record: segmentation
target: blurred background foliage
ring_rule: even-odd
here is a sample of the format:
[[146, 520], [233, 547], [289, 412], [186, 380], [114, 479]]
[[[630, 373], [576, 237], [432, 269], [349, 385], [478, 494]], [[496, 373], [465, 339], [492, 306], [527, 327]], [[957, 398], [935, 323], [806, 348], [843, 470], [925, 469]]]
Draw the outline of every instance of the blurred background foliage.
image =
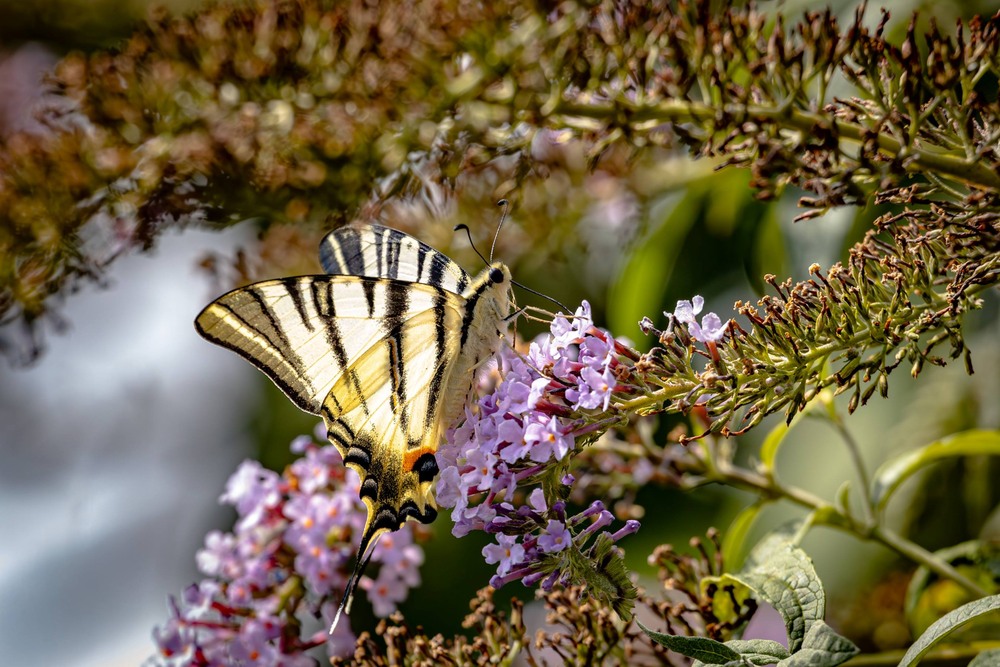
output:
[[[630, 154], [610, 146], [597, 160], [587, 158], [591, 147], [554, 133], [533, 139], [530, 169], [516, 159], [440, 158], [435, 178], [454, 179], [453, 198], [438, 198], [434, 187], [393, 192], [394, 183], [379, 181], [383, 191], [401, 195], [359, 212], [415, 234], [473, 271], [481, 265], [464, 237], [450, 231], [458, 221], [469, 224], [480, 248], [486, 248], [498, 219], [497, 198], [510, 197], [514, 203], [510, 221], [499, 238], [496, 255], [510, 264], [519, 280], [572, 306], [585, 298], [594, 305], [596, 320], [643, 348], [649, 345], [636, 324], [645, 315], [660, 325], [677, 300], [700, 294], [725, 319], [735, 299], [750, 300], [765, 292], [764, 274], [802, 279], [813, 261], [825, 266], [847, 258], [847, 251], [885, 210], [874, 206], [835, 208], [821, 218], [792, 224], [802, 192], [789, 188], [768, 202], [756, 199], [749, 172], [691, 158], [684, 149], [649, 148]], [[231, 180], [186, 183], [213, 202], [209, 210], [194, 206], [180, 223], [220, 226], [235, 218], [254, 228], [258, 240], [232, 252], [204, 256], [204, 280], [220, 292], [234, 285], [268, 277], [319, 271], [315, 248], [324, 231], [359, 204], [356, 189], [325, 181], [327, 166], [306, 160], [277, 180], [255, 169], [230, 171]], [[872, 469], [888, 456], [966, 427], [1000, 427], [1000, 337], [997, 301], [991, 293], [984, 309], [968, 319], [967, 343], [974, 351], [978, 373], [968, 377], [959, 365], [929, 371], [917, 383], [896, 375], [890, 398], [856, 414], [848, 423]], [[73, 85], [93, 50], [118, 45], [138, 53], [163, 36], [164, 14], [156, 9], [149, 27], [133, 36], [132, 29], [150, 10], [146, 2], [66, 1], [0, 3], [0, 68], [10, 83], [15, 72], [38, 71], [62, 58], [59, 77]], [[827, 530], [805, 542], [831, 597], [834, 620], [865, 649], [903, 646], [908, 637], [900, 617], [902, 594], [912, 567], [883, 550]], [[1000, 472], [995, 461], [963, 461], [932, 468], [911, 490], [911, 502], [896, 504], [897, 521], [914, 540], [934, 550], [989, 535], [1000, 540]], [[404, 605], [404, 614], [432, 632], [458, 632], [467, 602], [492, 573], [479, 554], [486, 537], [450, 538], [448, 521], [440, 520], [430, 529], [423, 585]], [[706, 488], [693, 493], [649, 488], [636, 501], [645, 511], [642, 531], [625, 543], [631, 568], [648, 575], [645, 559], [657, 543], [684, 543], [710, 524], [723, 528], [752, 498], [730, 489]], [[781, 460], [785, 478], [830, 497], [850, 473], [845, 452], [831, 428], [807, 421], [795, 430]], [[261, 375], [257, 397], [243, 415], [257, 442], [253, 455], [274, 469], [289, 463], [288, 443], [298, 434], [312, 432], [316, 418], [300, 413]], [[66, 191], [84, 193], [102, 168], [116, 174], [133, 168], [129, 138], [158, 128], [158, 117], [127, 117], [126, 109], [109, 105], [89, 113], [101, 132], [121, 132], [119, 151], [91, 159], [92, 173], [58, 174], [78, 181]], [[23, 89], [2, 99], [4, 150], [18, 159], [0, 163], [0, 170], [30, 163], [31, 146], [14, 137], [15, 130], [35, 129], [29, 111], [40, 90], [22, 82]], [[957, 19], [996, 12], [997, 2], [894, 2], [887, 33], [902, 38], [912, 9], [948, 28]], [[152, 248], [161, 229], [129, 228], [124, 215], [90, 230], [101, 268], [119, 253]], [[282, 72], [270, 72], [270, 78], [246, 79], [274, 103], [258, 107], [258, 133], [282, 124], [289, 105], [312, 103], [281, 87]], [[371, 147], [350, 135], [326, 155], [346, 175], [342, 162], [357, 160], [359, 181], [373, 175]], [[857, 6], [854, 2], [774, 2], [761, 7], [796, 18], [801, 11], [830, 5], [848, 23]], [[174, 127], [186, 143], [160, 147], [176, 161], [189, 160], [193, 175], [204, 156], [198, 133], [186, 134]], [[183, 212], [189, 190], [164, 188], [146, 204]], [[793, 509], [768, 508], [755, 531], [761, 532], [797, 513]], [[738, 440], [745, 459], [752, 458], [766, 427]], [[177, 114], [200, 118], [212, 110], [186, 107], [194, 98], [176, 94]], [[7, 344], [31, 358], [30, 348], [42, 342], [35, 332], [27, 346], [8, 330]], [[226, 44], [226, 25], [211, 26], [211, 13], [198, 25]], [[182, 91], [189, 81], [167, 67], [162, 81]], [[196, 0], [164, 2], [171, 13], [200, 8]], [[501, 603], [505, 596], [531, 597], [531, 591], [509, 586], [497, 595]], [[80, 203], [71, 199], [48, 206], [51, 217]], [[70, 132], [67, 152], [86, 144], [86, 137]], [[219, 105], [235, 94], [234, 105], [246, 94], [221, 87]], [[3, 372], [1, 382], [16, 389], [18, 372]], [[234, 155], [239, 153], [240, 127], [227, 140]], [[283, 140], [263, 138], [261, 146], [281, 151]], [[73, 345], [72, 333], [48, 341], [50, 345]], [[529, 338], [536, 329], [524, 322], [518, 331]], [[530, 295], [518, 295], [524, 302], [548, 307]], [[667, 433], [677, 421], [664, 420], [659, 432]], [[211, 77], [210, 52], [200, 63]], [[120, 198], [127, 209], [127, 192], [104, 194]], [[38, 218], [38, 211], [20, 211], [17, 216]], [[28, 184], [49, 176], [25, 174]], [[867, 11], [871, 24], [879, 20], [874, 7]], [[368, 612], [357, 604], [356, 623]], [[370, 130], [363, 115], [356, 130]], [[58, 173], [58, 160], [43, 167]], [[0, 226], [11, 224], [9, 208]], [[89, 63], [100, 74], [101, 60]]]

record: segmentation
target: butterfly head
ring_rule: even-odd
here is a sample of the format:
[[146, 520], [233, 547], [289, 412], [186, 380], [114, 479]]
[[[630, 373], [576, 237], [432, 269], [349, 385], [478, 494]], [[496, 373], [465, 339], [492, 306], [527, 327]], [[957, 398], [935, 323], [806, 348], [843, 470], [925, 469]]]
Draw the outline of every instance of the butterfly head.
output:
[[509, 268], [501, 262], [494, 262], [480, 275], [481, 293], [481, 302], [475, 306], [483, 312], [490, 312], [491, 318], [505, 319], [510, 311], [511, 301], [511, 290], [513, 282]]

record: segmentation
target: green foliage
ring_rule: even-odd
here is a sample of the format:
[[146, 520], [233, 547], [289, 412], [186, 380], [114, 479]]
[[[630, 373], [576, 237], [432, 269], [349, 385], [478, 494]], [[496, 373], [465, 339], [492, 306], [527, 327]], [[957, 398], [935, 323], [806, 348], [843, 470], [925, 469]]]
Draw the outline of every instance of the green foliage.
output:
[[981, 616], [1000, 610], [1000, 594], [973, 601], [959, 607], [940, 619], [928, 628], [912, 645], [899, 663], [899, 667], [909, 667], [918, 663], [922, 657], [936, 644], [942, 640], [945, 636]]
[[834, 632], [824, 621], [825, 593], [808, 556], [790, 541], [785, 533], [775, 533], [762, 540], [750, 554], [747, 565], [737, 574], [723, 576], [718, 582], [724, 587], [732, 582], [751, 590], [754, 597], [773, 606], [783, 619], [788, 637], [788, 650], [776, 643], [762, 640], [720, 642], [709, 638], [676, 636], [653, 632], [640, 623], [640, 627], [655, 641], [696, 661], [697, 665], [758, 665], [777, 664], [783, 667], [803, 666], [830, 667], [841, 664], [857, 653], [858, 649], [850, 641]]
[[[950, 580], [932, 572], [924, 565], [915, 571], [908, 587], [905, 603], [906, 616], [914, 636], [921, 635], [945, 614], [978, 597]], [[995, 540], [971, 540], [934, 552], [935, 558], [950, 565], [990, 593], [1000, 592], [1000, 544]], [[1000, 612], [987, 617], [980, 618], [951, 637], [952, 642], [967, 642], [977, 639], [990, 639], [1000, 634]]]
[[988, 430], [973, 430], [955, 434], [923, 446], [885, 463], [875, 474], [872, 480], [871, 498], [879, 511], [883, 510], [895, 492], [904, 481], [926, 466], [944, 459], [968, 456], [1000, 456], [1000, 432]]

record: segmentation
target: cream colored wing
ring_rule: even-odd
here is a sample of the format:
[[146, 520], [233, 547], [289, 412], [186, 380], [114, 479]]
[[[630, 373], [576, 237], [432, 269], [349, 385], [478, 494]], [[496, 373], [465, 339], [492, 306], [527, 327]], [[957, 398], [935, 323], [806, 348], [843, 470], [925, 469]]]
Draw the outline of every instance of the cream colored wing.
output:
[[263, 371], [303, 411], [319, 414], [324, 399], [334, 384], [366, 350], [380, 341], [394, 321], [429, 307], [429, 296], [409, 302], [406, 297], [408, 285], [394, 282], [391, 290], [385, 281], [347, 276], [303, 276], [258, 283], [229, 292], [205, 308], [196, 320], [196, 328], [206, 339], [232, 350]]

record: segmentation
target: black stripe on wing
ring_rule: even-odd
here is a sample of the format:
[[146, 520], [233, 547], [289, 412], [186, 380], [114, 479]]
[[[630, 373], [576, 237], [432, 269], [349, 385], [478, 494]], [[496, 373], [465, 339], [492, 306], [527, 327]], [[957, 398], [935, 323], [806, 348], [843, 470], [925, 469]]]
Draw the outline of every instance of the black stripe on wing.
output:
[[[264, 373], [301, 409], [308, 412], [317, 412], [321, 398], [312, 395], [312, 389], [303, 360], [288, 337], [286, 324], [277, 320], [260, 287], [250, 286], [225, 295], [205, 308], [195, 321], [196, 328], [203, 337], [238, 354]], [[310, 332], [314, 329], [306, 313], [304, 304], [295, 279], [276, 281], [291, 300], [300, 319], [297, 323]], [[256, 353], [254, 348], [260, 348], [264, 354]]]
[[469, 275], [455, 262], [442, 253], [403, 232], [378, 225], [369, 225], [362, 227], [342, 227], [326, 235], [320, 247], [320, 260], [325, 272], [334, 275], [350, 275], [395, 279], [405, 282], [418, 282], [438, 287], [460, 295], [472, 281]]

